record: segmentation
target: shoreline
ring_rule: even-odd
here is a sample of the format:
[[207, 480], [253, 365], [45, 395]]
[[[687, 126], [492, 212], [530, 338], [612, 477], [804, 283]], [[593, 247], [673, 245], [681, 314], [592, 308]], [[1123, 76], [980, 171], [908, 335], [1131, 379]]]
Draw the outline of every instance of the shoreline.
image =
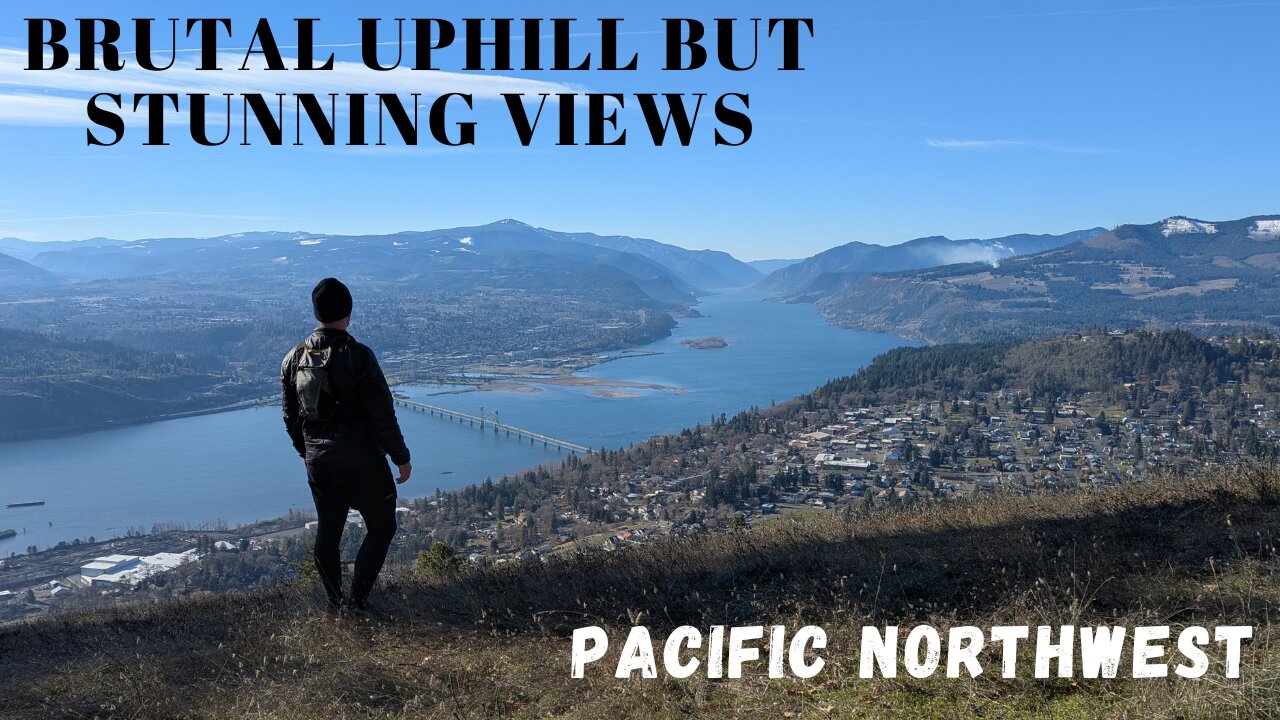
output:
[[[441, 385], [457, 385], [458, 389], [451, 389], [430, 393], [427, 397], [436, 397], [469, 393], [503, 391], [534, 394], [544, 391], [536, 385], [553, 385], [571, 387], [602, 386], [660, 390], [669, 390], [677, 394], [683, 394], [683, 388], [643, 383], [627, 380], [610, 380], [577, 376], [577, 373], [612, 362], [620, 360], [665, 355], [664, 351], [634, 350], [599, 358], [581, 364], [568, 371], [554, 371], [538, 372], [537, 368], [528, 367], [504, 369], [471, 369], [463, 372], [476, 374], [475, 378], [463, 378], [456, 375], [435, 383]], [[417, 384], [419, 380], [394, 381], [391, 388]]]
[[70, 438], [115, 430], [148, 425], [162, 422], [270, 406], [279, 404], [279, 399], [268, 396], [242, 400], [235, 403], [191, 410], [144, 418], [106, 421], [104, 424], [91, 427], [74, 427], [33, 433], [25, 436], [0, 438], [0, 449], [9, 444]]

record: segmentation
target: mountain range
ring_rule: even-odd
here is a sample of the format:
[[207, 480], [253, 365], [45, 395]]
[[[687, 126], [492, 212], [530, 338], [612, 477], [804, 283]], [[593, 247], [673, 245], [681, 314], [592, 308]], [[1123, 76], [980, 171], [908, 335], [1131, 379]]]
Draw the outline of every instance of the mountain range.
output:
[[65, 249], [76, 247], [91, 247], [121, 245], [126, 241], [115, 240], [100, 237], [83, 240], [48, 242], [33, 242], [11, 237], [2, 237], [0, 241], [0, 252], [25, 261], [29, 261], [37, 255], [54, 248]]
[[0, 287], [21, 288], [33, 287], [55, 282], [58, 280], [57, 276], [46, 270], [19, 259], [0, 252]]
[[747, 264], [767, 276], [781, 269], [803, 261], [803, 259], [764, 259], [760, 260], [748, 261]]
[[1126, 225], [1039, 253], [1006, 259], [995, 265], [982, 262], [864, 276], [815, 300], [826, 316], [842, 326], [886, 331], [926, 342], [968, 340], [1013, 335], [1043, 335], [1089, 326], [1132, 327], [1182, 327], [1202, 332], [1251, 327], [1280, 329], [1280, 218], [1272, 214], [1216, 223], [1180, 216], [1145, 225]]
[[[402, 268], [407, 256], [418, 269], [424, 264], [448, 265], [451, 251], [463, 256], [504, 255], [515, 253], [537, 253], [580, 262], [598, 262], [645, 274], [668, 272], [686, 286], [711, 289], [744, 286], [762, 279], [763, 273], [721, 251], [691, 250], [643, 238], [557, 232], [509, 219], [485, 225], [425, 231], [409, 231], [388, 235], [349, 236], [303, 232], [252, 232], [209, 238], [163, 238], [129, 241], [101, 238], [68, 242], [32, 242], [11, 238], [0, 239], [0, 252], [47, 270], [76, 279], [107, 279], [173, 272], [189, 272], [194, 254], [199, 252], [201, 271], [260, 269], [266, 263], [273, 272], [280, 266], [304, 267], [334, 251], [345, 250], [370, 271]], [[274, 249], [287, 253], [280, 256], [269, 256]], [[636, 256], [652, 262], [636, 261]]]
[[753, 285], [786, 302], [815, 303], [830, 320], [842, 326], [879, 330], [926, 342], [1057, 332], [1092, 324], [1125, 327], [1145, 324], [1200, 329], [1280, 324], [1277, 273], [1280, 268], [1280, 216], [1260, 216], [1218, 223], [1176, 216], [1157, 223], [1081, 230], [1059, 235], [1022, 234], [990, 239], [952, 240], [941, 236], [923, 237], [890, 247], [853, 241], [799, 261], [773, 260], [744, 263], [723, 252], [686, 249], [648, 239], [552, 231], [510, 219], [479, 226], [361, 236], [292, 232], [256, 232], [209, 238], [177, 238], [122, 241], [103, 238], [63, 243], [33, 243], [9, 238], [0, 240], [0, 293], [89, 281], [110, 282], [173, 278], [297, 285], [329, 273], [382, 286], [426, 288], [463, 297], [478, 288], [531, 293], [564, 292], [568, 298], [596, 298], [615, 307], [645, 308], [665, 313], [687, 312], [707, 290]]
[[760, 289], [785, 295], [804, 295], [809, 299], [815, 299], [846, 285], [852, 280], [873, 273], [917, 269], [968, 262], [980, 262], [994, 265], [1010, 257], [1035, 253], [1069, 244], [1106, 232], [1102, 227], [1057, 235], [1036, 235], [1022, 234], [992, 239], [952, 240], [943, 236], [925, 237], [890, 246], [853, 242], [833, 248], [775, 271], [759, 284]]
[[760, 272], [722, 252], [689, 250], [647, 239], [550, 231], [510, 219], [486, 225], [383, 235], [349, 236], [300, 232], [255, 232], [208, 238], [164, 238], [130, 241], [104, 239], [59, 243], [35, 243], [9, 238], [0, 240], [0, 252], [8, 253], [0, 267], [0, 277], [9, 286], [55, 283], [60, 278], [76, 281], [111, 280], [156, 276], [234, 277], [267, 280], [335, 274], [374, 281], [422, 281], [435, 287], [463, 289], [478, 282], [524, 288], [562, 284], [579, 290], [597, 288], [600, 292], [671, 308], [691, 306], [706, 289], [748, 285], [764, 277]]
[[710, 250], [690, 250], [652, 240], [618, 236], [600, 236], [588, 233], [573, 233], [566, 236], [573, 240], [591, 245], [644, 256], [666, 267], [691, 286], [708, 290], [748, 286], [763, 279], [765, 274], [748, 264], [738, 260], [728, 253]]

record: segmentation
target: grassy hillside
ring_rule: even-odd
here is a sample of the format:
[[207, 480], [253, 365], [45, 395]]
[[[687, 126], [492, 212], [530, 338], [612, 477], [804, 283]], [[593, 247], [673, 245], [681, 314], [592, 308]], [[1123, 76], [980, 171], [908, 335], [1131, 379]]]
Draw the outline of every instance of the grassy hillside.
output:
[[[1280, 697], [1280, 634], [1271, 622], [1280, 597], [1275, 543], [1280, 524], [1280, 470], [1252, 467], [1198, 477], [1047, 496], [994, 496], [970, 503], [913, 506], [852, 519], [821, 517], [775, 521], [752, 530], [538, 563], [503, 566], [431, 581], [400, 579], [381, 595], [378, 613], [360, 620], [328, 620], [305, 589], [284, 589], [267, 594], [201, 597], [173, 603], [48, 619], [0, 628], [0, 715], [7, 717], [267, 718], [708, 717], [1112, 717], [1177, 718], [1274, 716]], [[1243, 677], [1229, 681], [1213, 671], [1200, 680], [1002, 680], [993, 659], [975, 680], [858, 680], [856, 630], [861, 624], [938, 625], [1254, 625], [1256, 638], [1244, 648]], [[579, 680], [569, 679], [570, 631], [595, 623], [616, 628], [615, 652], [627, 627], [643, 623], [658, 631], [683, 624], [822, 624], [831, 635], [826, 670], [812, 681], [768, 680], [759, 669], [740, 680], [616, 680], [607, 657]]]

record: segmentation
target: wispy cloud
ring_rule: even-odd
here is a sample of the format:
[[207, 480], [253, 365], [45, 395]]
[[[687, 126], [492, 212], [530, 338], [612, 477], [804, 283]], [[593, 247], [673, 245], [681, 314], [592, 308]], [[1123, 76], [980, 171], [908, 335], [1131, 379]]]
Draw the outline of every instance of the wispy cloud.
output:
[[956, 140], [926, 139], [926, 144], [931, 147], [950, 150], [985, 150], [1015, 147], [1023, 147], [1027, 145], [1027, 141], [1009, 140]]
[[1123, 154], [1122, 150], [1101, 147], [1059, 144], [1039, 141], [1008, 139], [926, 139], [924, 144], [934, 148], [952, 151], [982, 151], [1013, 150], [1017, 149], [1065, 154], [1098, 155]]
[[[150, 93], [206, 93], [212, 95], [250, 93], [318, 94], [372, 93], [421, 94], [424, 99], [448, 93], [467, 93], [478, 99], [499, 99], [503, 93], [547, 93], [574, 92], [577, 88], [566, 84], [488, 73], [463, 73], [439, 71], [415, 71], [404, 67], [385, 72], [372, 71], [359, 62], [335, 62], [333, 70], [273, 72], [252, 64], [242, 72], [243, 56], [230, 53], [218, 56], [222, 71], [198, 71], [193, 64], [153, 73], [142, 69], [128, 57], [126, 69], [116, 72], [83, 72], [70, 69], [55, 71], [27, 71], [25, 51], [0, 47], [0, 125], [84, 125], [85, 101], [95, 93], [106, 91], [127, 94]], [[292, 67], [296, 61], [285, 57], [286, 67]]]
[[19, 125], [59, 126], [84, 124], [85, 102], [67, 97], [6, 92], [0, 89], [0, 124]]

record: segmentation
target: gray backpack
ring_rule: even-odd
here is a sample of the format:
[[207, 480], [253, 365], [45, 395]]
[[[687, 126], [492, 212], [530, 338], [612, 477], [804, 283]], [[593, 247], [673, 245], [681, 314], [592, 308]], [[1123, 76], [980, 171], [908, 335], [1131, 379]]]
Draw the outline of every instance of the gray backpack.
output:
[[321, 349], [304, 344], [301, 348], [294, 383], [299, 405], [299, 415], [305, 421], [314, 421], [333, 418], [322, 418], [320, 408], [322, 394], [334, 397], [329, 380], [329, 366], [332, 359], [347, 343], [337, 345]]

